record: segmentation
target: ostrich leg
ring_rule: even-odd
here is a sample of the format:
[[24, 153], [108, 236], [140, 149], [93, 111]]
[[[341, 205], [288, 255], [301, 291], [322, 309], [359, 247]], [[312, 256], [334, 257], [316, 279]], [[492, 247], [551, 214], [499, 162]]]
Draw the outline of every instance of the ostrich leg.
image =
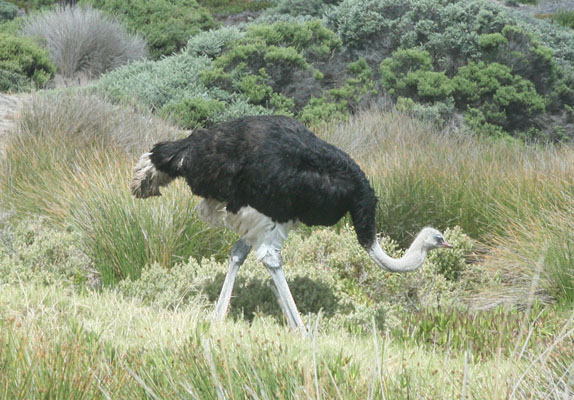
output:
[[214, 311], [213, 316], [213, 321], [220, 321], [224, 319], [228, 310], [234, 284], [239, 269], [247, 257], [252, 247], [245, 243], [243, 239], [240, 239], [234, 246], [231, 251], [229, 259], [229, 266], [221, 292]]
[[290, 327], [294, 330], [298, 330], [302, 335], [306, 335], [306, 330], [295, 303], [287, 283], [284, 272], [282, 268], [282, 263], [280, 251], [277, 250], [270, 253], [263, 258], [263, 263], [268, 270], [272, 278], [277, 291], [275, 291], [280, 305]]

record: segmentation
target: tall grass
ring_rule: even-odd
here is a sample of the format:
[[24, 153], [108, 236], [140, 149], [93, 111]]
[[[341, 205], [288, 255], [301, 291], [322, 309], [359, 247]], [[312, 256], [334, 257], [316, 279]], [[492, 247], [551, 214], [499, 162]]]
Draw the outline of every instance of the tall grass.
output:
[[508, 224], [536, 214], [551, 207], [560, 210], [568, 206], [574, 189], [574, 152], [571, 147], [530, 147], [519, 143], [495, 142], [440, 132], [435, 129], [395, 111], [381, 113], [376, 111], [361, 114], [350, 121], [333, 129], [319, 130], [321, 136], [351, 153], [370, 177], [379, 198], [378, 217], [379, 230], [405, 245], [422, 226], [434, 225], [438, 228], [459, 225], [474, 238], [485, 241], [494, 233], [503, 233]]
[[135, 60], [141, 59], [146, 56], [146, 43], [142, 38], [129, 34], [125, 28], [115, 19], [103, 15], [96, 9], [66, 6], [55, 10], [46, 11], [26, 18], [22, 26], [22, 34], [41, 38], [50, 52], [51, 59], [57, 67], [59, 73], [68, 78], [84, 73], [91, 77], [97, 77], [103, 73]]
[[[504, 272], [513, 279], [512, 285], [506, 290], [518, 290], [517, 296], [523, 296], [524, 292], [532, 290], [542, 291], [548, 295], [550, 299], [559, 301], [563, 306], [570, 307], [574, 304], [574, 195], [570, 193], [564, 193], [565, 199], [569, 201], [565, 207], [548, 208], [539, 213], [534, 214], [508, 224], [503, 234], [496, 237], [493, 241], [493, 245], [487, 260], [488, 264]], [[530, 290], [533, 281], [538, 285]]]
[[[0, 364], [4, 366], [0, 374], [0, 392], [6, 398], [112, 398], [117, 399], [164, 398], [219, 399], [297, 399], [301, 398], [330, 399], [474, 398], [479, 399], [566, 398], [572, 394], [571, 372], [572, 321], [558, 325], [559, 334], [553, 339], [538, 346], [535, 351], [519, 351], [511, 356], [499, 355], [487, 360], [477, 357], [472, 343], [468, 341], [465, 352], [454, 351], [448, 346], [426, 349], [414, 344], [406, 345], [399, 339], [377, 334], [353, 336], [339, 331], [317, 335], [313, 329], [322, 322], [314, 320], [309, 340], [303, 340], [266, 319], [256, 318], [251, 325], [229, 322], [213, 325], [203, 322], [201, 306], [193, 306], [175, 311], [148, 308], [108, 291], [88, 296], [63, 291], [57, 287], [8, 286], [0, 297]], [[520, 349], [525, 342], [519, 337], [513, 345]]]
[[140, 117], [135, 112], [110, 105], [92, 96], [58, 94], [53, 97], [37, 97], [25, 107], [14, 138], [8, 143], [0, 179], [0, 203], [2, 208], [13, 211], [21, 218], [27, 215], [43, 215], [60, 225], [71, 225], [79, 229], [85, 240], [87, 252], [95, 261], [105, 283], [109, 284], [124, 277], [136, 278], [147, 263], [157, 262], [167, 267], [182, 259], [212, 255], [226, 246], [229, 237], [208, 229], [193, 210], [196, 203], [188, 189], [180, 185], [167, 200], [141, 202], [130, 196], [128, 188], [132, 166], [141, 151], [147, 150], [154, 141], [175, 137], [176, 131], [148, 117]]

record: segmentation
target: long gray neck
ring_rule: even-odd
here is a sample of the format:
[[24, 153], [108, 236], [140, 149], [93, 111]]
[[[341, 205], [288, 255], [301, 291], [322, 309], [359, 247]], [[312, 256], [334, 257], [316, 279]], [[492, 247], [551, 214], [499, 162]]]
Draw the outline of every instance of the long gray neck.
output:
[[386, 271], [395, 272], [409, 272], [418, 269], [423, 263], [427, 255], [427, 250], [424, 248], [422, 238], [417, 237], [401, 259], [392, 258], [383, 251], [376, 238], [371, 248], [367, 250], [370, 256], [377, 265]]

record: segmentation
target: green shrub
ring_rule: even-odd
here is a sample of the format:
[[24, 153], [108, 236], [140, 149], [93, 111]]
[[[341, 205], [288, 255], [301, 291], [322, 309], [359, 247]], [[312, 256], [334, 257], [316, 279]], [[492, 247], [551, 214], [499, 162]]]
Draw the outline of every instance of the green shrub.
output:
[[245, 1], [241, 0], [198, 0], [198, 3], [202, 6], [207, 8], [213, 15], [217, 15], [218, 17], [239, 14], [246, 12], [255, 12], [263, 10], [272, 6], [274, 1], [268, 0]]
[[[431, 0], [410, 3], [388, 0], [363, 2], [349, 0], [341, 3], [327, 16], [327, 22], [342, 38], [347, 50], [353, 54], [369, 54], [369, 60], [381, 60], [382, 85], [392, 96], [412, 99], [416, 103], [408, 109], [417, 108], [426, 115], [438, 114], [441, 121], [446, 119], [442, 112], [451, 110], [452, 97], [459, 111], [474, 115], [466, 117], [470, 128], [495, 132], [509, 132], [517, 136], [537, 136], [540, 131], [538, 117], [552, 112], [564, 125], [563, 108], [574, 100], [569, 83], [569, 74], [558, 65], [551, 50], [543, 46], [526, 30], [513, 25], [515, 19], [491, 3], [478, 0], [468, 2]], [[512, 70], [512, 82], [502, 78], [495, 80], [501, 87], [497, 94], [477, 102], [461, 99], [460, 77], [475, 65], [500, 65]], [[467, 107], [480, 111], [482, 118]], [[465, 26], [469, 29], [454, 29], [453, 26]], [[493, 83], [478, 81], [477, 85]], [[443, 111], [430, 111], [432, 107]]]
[[[321, 313], [327, 320], [326, 325], [344, 327], [354, 331], [370, 331], [374, 317], [379, 330], [391, 323], [392, 316], [389, 312], [393, 305], [406, 302], [404, 285], [412, 287], [411, 293], [421, 291], [416, 301], [435, 302], [435, 297], [439, 292], [447, 298], [454, 287], [439, 288], [436, 282], [444, 281], [438, 271], [443, 267], [451, 272], [465, 263], [463, 256], [469, 249], [466, 239], [458, 229], [456, 238], [447, 231], [447, 238], [462, 247], [445, 258], [438, 254], [434, 259], [435, 265], [430, 263], [424, 267], [423, 277], [390, 275], [374, 265], [365, 251], [357, 242], [354, 231], [347, 225], [339, 233], [326, 229], [315, 229], [309, 236], [292, 232], [284, 250], [285, 268], [293, 296], [302, 316]], [[185, 263], [178, 264], [168, 271], [156, 264], [144, 270], [140, 279], [133, 281], [127, 280], [120, 283], [119, 288], [126, 295], [140, 298], [151, 304], [163, 307], [176, 307], [196, 302], [198, 296], [213, 303], [217, 300], [227, 269], [226, 264], [209, 259], [198, 261], [191, 259]], [[247, 260], [237, 278], [230, 309], [231, 316], [243, 316], [250, 320], [258, 313], [281, 318], [281, 311], [271, 288], [272, 284], [266, 269], [251, 256]], [[381, 245], [393, 256], [400, 256], [395, 243], [384, 238]]]
[[[395, 0], [344, 0], [326, 16], [328, 26], [339, 34], [344, 44], [351, 50], [366, 56], [378, 63], [398, 49], [418, 48], [429, 52], [440, 70], [445, 70], [449, 76], [460, 66], [465, 64], [467, 60], [479, 56], [477, 45], [478, 36], [482, 34], [498, 32], [512, 20], [500, 7], [490, 2], [482, 0], [463, 1], [429, 0], [410, 2]], [[465, 26], [465, 29], [455, 28]]]
[[416, 101], [423, 101], [444, 100], [452, 94], [454, 88], [449, 78], [442, 72], [434, 72], [432, 69], [432, 61], [429, 52], [412, 49], [400, 50], [392, 54], [393, 56], [383, 61], [380, 66], [383, 87], [392, 95], [407, 97], [414, 99]]
[[[533, 82], [523, 78], [507, 66], [494, 62], [487, 64], [483, 62], [476, 63], [472, 62], [458, 69], [456, 74], [451, 80], [442, 72], [433, 72], [430, 54], [425, 51], [409, 49], [396, 51], [393, 56], [383, 61], [380, 67], [383, 85], [391, 95], [412, 99], [416, 102], [449, 102], [452, 95], [458, 109], [465, 112], [468, 125], [476, 132], [498, 136], [506, 132], [518, 134], [532, 127], [534, 119], [545, 111], [549, 100], [537, 91]], [[482, 37], [482, 46], [489, 47], [507, 42], [503, 35], [492, 34]], [[401, 108], [412, 109], [414, 105], [408, 105], [402, 100]], [[536, 79], [542, 83], [545, 79]]]
[[568, 10], [559, 10], [559, 11], [552, 15], [552, 19], [556, 21], [557, 23], [561, 25], [569, 28], [574, 29], [574, 11]]
[[537, 92], [543, 95], [549, 95], [559, 83], [559, 69], [557, 64], [553, 58], [553, 53], [550, 49], [540, 45], [533, 36], [517, 26], [506, 25], [500, 33], [489, 35], [482, 35], [479, 39], [479, 46], [484, 53], [482, 58], [485, 62], [498, 63], [506, 66], [511, 69], [513, 73], [533, 83]]
[[338, 0], [280, 0], [275, 7], [268, 11], [268, 13], [296, 16], [311, 16], [317, 18], [321, 18], [330, 8], [340, 1]]
[[324, 121], [333, 121], [344, 120], [348, 118], [347, 103], [343, 101], [337, 102], [329, 101], [323, 97], [321, 98], [311, 98], [308, 104], [302, 109], [300, 116], [301, 120], [310, 125], [318, 124]]
[[[347, 79], [342, 86], [325, 91], [323, 96], [319, 98], [311, 98], [309, 102], [303, 109], [300, 115], [302, 120], [309, 124], [317, 124], [323, 121], [345, 120], [351, 112], [359, 110], [361, 106], [373, 97], [378, 93], [378, 88], [373, 78], [373, 73], [368, 63], [363, 57], [356, 61], [348, 64], [347, 69]], [[323, 74], [317, 69], [315, 73], [315, 79], [320, 80], [324, 78]]]
[[510, 68], [497, 63], [486, 64], [481, 63], [471, 63], [467, 66], [460, 68], [457, 74], [452, 80], [455, 88], [454, 96], [459, 108], [478, 109], [484, 116], [484, 121], [489, 124], [499, 126], [508, 132], [517, 132], [530, 126], [532, 119], [545, 111], [546, 101], [536, 90], [533, 83], [514, 74]]
[[43, 87], [53, 75], [55, 71], [55, 67], [51, 62], [47, 51], [38, 46], [35, 41], [29, 38], [16, 37], [0, 33], [0, 91], [12, 91], [25, 90], [32, 86], [38, 88]]
[[186, 98], [177, 103], [168, 103], [161, 111], [160, 115], [165, 118], [172, 120], [182, 127], [188, 129], [193, 129], [199, 126], [205, 126], [208, 121], [216, 121], [223, 112], [225, 108], [226, 104], [218, 100], [198, 98]]
[[128, 2], [121, 0], [82, 0], [81, 4], [88, 4], [121, 19], [132, 31], [136, 31], [143, 35], [148, 44], [150, 56], [155, 59], [159, 59], [162, 55], [170, 55], [184, 48], [190, 38], [202, 31], [214, 28], [216, 24], [209, 12], [204, 8], [199, 6], [195, 0], [136, 0]]
[[[13, 3], [19, 7], [24, 9], [28, 11], [37, 10], [50, 7], [52, 8], [59, 4], [63, 2], [59, 0], [14, 0]], [[71, 0], [67, 3], [72, 3], [76, 1]]]
[[36, 219], [23, 221], [15, 226], [7, 225], [0, 233], [0, 284], [15, 284], [25, 282], [32, 282], [38, 284], [49, 285], [53, 283], [83, 286], [87, 281], [92, 269], [91, 262], [83, 252], [79, 237], [71, 232], [50, 228], [44, 219]]
[[[125, 102], [129, 104], [136, 103], [158, 112], [162, 115], [173, 115], [177, 122], [185, 126], [195, 126], [198, 118], [208, 124], [219, 121], [236, 118], [247, 115], [269, 114], [270, 111], [260, 106], [250, 104], [244, 94], [222, 90], [216, 87], [210, 87], [203, 83], [208, 73], [217, 74], [218, 70], [214, 66], [213, 61], [205, 57], [197, 57], [182, 53], [175, 56], [167, 57], [159, 61], [148, 61], [135, 63], [104, 75], [92, 88], [98, 92], [108, 96], [115, 101]], [[215, 110], [208, 110], [201, 106], [203, 112], [198, 116], [197, 111], [190, 110], [193, 114], [187, 115], [185, 103], [197, 103], [197, 93], [202, 93], [202, 99], [209, 104], [219, 104], [223, 101], [226, 105], [223, 109], [217, 105]], [[214, 118], [208, 121], [203, 117]]]
[[10, 20], [14, 19], [17, 15], [18, 11], [18, 7], [11, 3], [4, 0], [0, 0], [0, 23], [6, 20]]
[[242, 38], [246, 33], [235, 27], [222, 27], [218, 29], [205, 32], [201, 32], [191, 38], [188, 42], [185, 51], [192, 56], [206, 56], [211, 58], [215, 58], [230, 48], [234, 43]]
[[41, 38], [49, 52], [51, 58], [58, 68], [58, 72], [64, 76], [69, 78], [81, 73], [94, 77], [125, 64], [146, 57], [145, 42], [137, 36], [129, 35], [122, 26], [115, 19], [103, 16], [99, 11], [90, 8], [66, 7], [55, 10], [48, 11], [26, 18], [22, 26], [22, 33], [26, 35]]

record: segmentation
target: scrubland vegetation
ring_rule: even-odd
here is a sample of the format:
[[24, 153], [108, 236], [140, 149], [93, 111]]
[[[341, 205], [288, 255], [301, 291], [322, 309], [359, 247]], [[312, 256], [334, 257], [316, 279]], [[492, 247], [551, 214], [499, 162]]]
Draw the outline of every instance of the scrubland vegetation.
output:
[[[515, 10], [484, 1], [418, 0], [231, 2], [180, 0], [132, 1], [81, 1], [83, 8], [58, 9], [51, 0], [0, 2], [0, 76], [2, 92], [35, 91], [24, 105], [0, 154], [0, 398], [297, 399], [301, 398], [382, 399], [412, 398], [563, 399], [574, 396], [574, 124], [574, 51], [563, 42], [574, 38], [565, 16], [531, 20]], [[379, 198], [377, 221], [383, 249], [398, 257], [421, 226], [440, 227], [455, 249], [435, 252], [418, 272], [401, 275], [379, 271], [358, 243], [348, 218], [331, 228], [300, 228], [291, 234], [284, 251], [285, 269], [293, 294], [310, 333], [307, 339], [288, 331], [264, 269], [250, 256], [239, 274], [227, 321], [214, 325], [209, 317], [225, 276], [227, 258], [234, 234], [206, 226], [194, 212], [198, 201], [182, 181], [170, 186], [159, 199], [135, 200], [127, 190], [133, 164], [154, 142], [186, 136], [186, 130], [245, 115], [273, 113], [292, 115], [305, 121], [319, 136], [350, 153], [369, 176]], [[222, 27], [217, 19], [244, 10], [261, 14], [255, 21]], [[54, 84], [54, 76], [73, 80], [88, 76], [91, 84], [76, 88], [37, 90]], [[67, 36], [50, 28], [68, 26]], [[17, 18], [19, 7], [29, 13]]]

